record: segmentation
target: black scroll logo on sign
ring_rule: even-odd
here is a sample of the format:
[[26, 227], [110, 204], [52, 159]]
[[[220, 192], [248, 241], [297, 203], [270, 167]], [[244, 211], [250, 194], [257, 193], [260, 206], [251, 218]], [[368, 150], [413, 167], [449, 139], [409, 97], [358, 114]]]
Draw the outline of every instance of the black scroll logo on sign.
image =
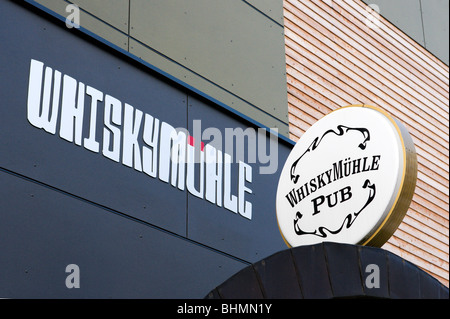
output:
[[[369, 157], [364, 157], [350, 162], [348, 158], [334, 163], [330, 169], [312, 179], [305, 185], [308, 195], [325, 185], [347, 176], [365, 171], [378, 169], [380, 155], [375, 155], [370, 162]], [[294, 232], [299, 236], [304, 235], [314, 235], [325, 239], [330, 234], [336, 235], [343, 230], [350, 228], [357, 218], [374, 199], [376, 192], [376, 186], [369, 179], [365, 179], [362, 185], [362, 189], [367, 189], [367, 198], [364, 204], [359, 210], [348, 213], [343, 219], [340, 225], [336, 228], [331, 229], [324, 226], [319, 226], [313, 231], [307, 231], [302, 229], [300, 225], [303, 214], [298, 210], [293, 221]], [[360, 133], [362, 141], [356, 146], [365, 151], [367, 142], [370, 141], [370, 134], [368, 129], [364, 128], [355, 128], [342, 125], [338, 125], [335, 130], [331, 129], [327, 131], [320, 136], [316, 137], [303, 154], [292, 163], [290, 170], [290, 178], [295, 185], [299, 182], [300, 175], [296, 173], [296, 168], [307, 155], [312, 153], [320, 146], [322, 141], [329, 135], [343, 136], [350, 131], [356, 131]], [[313, 210], [312, 217], [320, 212], [319, 207], [326, 202], [329, 207], [334, 207], [339, 201], [342, 202], [352, 199], [352, 193], [351, 186], [347, 186], [328, 195], [320, 195], [312, 200], [313, 206]], [[296, 199], [290, 193], [286, 195], [292, 206]], [[325, 181], [323, 176], [328, 176], [328, 183]], [[333, 172], [333, 180], [331, 177]], [[330, 199], [334, 196], [334, 200]], [[307, 187], [308, 183], [310, 187]]]

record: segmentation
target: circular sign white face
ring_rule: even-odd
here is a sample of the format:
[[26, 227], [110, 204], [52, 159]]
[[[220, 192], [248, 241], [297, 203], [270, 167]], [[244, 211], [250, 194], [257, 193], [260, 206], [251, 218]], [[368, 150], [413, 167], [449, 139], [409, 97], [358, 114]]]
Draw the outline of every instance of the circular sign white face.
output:
[[327, 241], [355, 244], [364, 244], [380, 247], [393, 233], [403, 218], [409, 206], [414, 190], [417, 172], [416, 156], [411, 138], [405, 128], [385, 112], [370, 106], [352, 106], [339, 109], [327, 115], [306, 131], [291, 151], [280, 176], [277, 193], [277, 218], [281, 234], [289, 246], [307, 245]]

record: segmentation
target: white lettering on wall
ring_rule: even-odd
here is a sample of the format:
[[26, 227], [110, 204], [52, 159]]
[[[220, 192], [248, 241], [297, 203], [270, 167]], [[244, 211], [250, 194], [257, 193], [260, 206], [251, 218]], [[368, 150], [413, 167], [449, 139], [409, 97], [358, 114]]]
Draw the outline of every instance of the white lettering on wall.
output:
[[[186, 189], [192, 195], [224, 208], [247, 219], [252, 220], [252, 205], [247, 196], [253, 192], [249, 186], [252, 182], [252, 167], [243, 161], [244, 155], [244, 144], [238, 144], [237, 157], [238, 169], [233, 169], [233, 156], [209, 144], [204, 145], [200, 140], [204, 137], [214, 137], [214, 142], [218, 143], [221, 139], [220, 130], [213, 128], [206, 129], [196, 143], [193, 136], [132, 106], [117, 99], [56, 70], [44, 66], [42, 62], [31, 59], [27, 103], [27, 118], [30, 124], [51, 134], [56, 135], [59, 115], [59, 137], [95, 153], [101, 153], [104, 157], [167, 183], [180, 190]], [[246, 137], [255, 141], [257, 134], [249, 130], [236, 129], [231, 131], [232, 136]], [[97, 114], [103, 108], [103, 116], [101, 120]], [[226, 144], [231, 153], [233, 149], [231, 144]], [[102, 127], [102, 132], [97, 132], [99, 123]], [[249, 155], [252, 162], [257, 160]], [[233, 181], [237, 173], [237, 183]], [[265, 162], [269, 163], [268, 156]]]

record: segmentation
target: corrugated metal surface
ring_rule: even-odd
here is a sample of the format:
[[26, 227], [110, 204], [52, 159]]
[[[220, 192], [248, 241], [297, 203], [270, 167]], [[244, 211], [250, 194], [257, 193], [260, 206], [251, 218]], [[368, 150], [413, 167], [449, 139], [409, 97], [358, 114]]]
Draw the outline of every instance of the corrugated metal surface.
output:
[[316, 121], [336, 108], [351, 104], [369, 104], [381, 107], [404, 123], [412, 135], [418, 156], [418, 179], [414, 197], [408, 213], [397, 231], [383, 247], [412, 262], [431, 274], [443, 283], [449, 286], [449, 71], [447, 66], [380, 16], [370, 13], [364, 3], [358, 0], [284, 0], [284, 6], [290, 137], [295, 141]]

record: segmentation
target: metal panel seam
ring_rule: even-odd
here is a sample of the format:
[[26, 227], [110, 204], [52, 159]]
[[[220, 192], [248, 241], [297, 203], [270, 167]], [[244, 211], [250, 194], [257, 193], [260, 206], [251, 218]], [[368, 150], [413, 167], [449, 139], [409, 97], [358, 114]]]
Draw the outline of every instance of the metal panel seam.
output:
[[[127, 56], [174, 82], [212, 102], [229, 111], [243, 119], [259, 127], [264, 128], [272, 134], [290, 144], [292, 145], [296, 144], [290, 138], [278, 133], [273, 132], [271, 129], [246, 115], [217, 100], [205, 93], [170, 74], [142, 59], [112, 43], [89, 30], [81, 26], [78, 30], [79, 30], [83, 33]], [[219, 88], [225, 92], [239, 99], [254, 108], [284, 125], [289, 126], [289, 124], [277, 118], [253, 104], [247, 101], [241, 97], [226, 89], [179, 63], [173, 60], [167, 56], [136, 39], [128, 35], [128, 37], [170, 61], [182, 67], [193, 74], [200, 77], [204, 80]], [[62, 21], [66, 21], [64, 17], [40, 4], [35, 2], [34, 0], [23, 0], [27, 3]], [[121, 31], [117, 29], [120, 33], [125, 34]], [[63, 0], [68, 3], [70, 3], [66, 0]]]
[[0, 172], [8, 174], [24, 180], [38, 185], [59, 193], [88, 204], [97, 207], [114, 214], [128, 219], [133, 221], [160, 231], [164, 233], [210, 250], [214, 252], [232, 259], [248, 265], [252, 263], [245, 260], [201, 243], [193, 240], [172, 232], [168, 230], [132, 216], [126, 214], [114, 209], [77, 195], [55, 187], [32, 178], [10, 170], [2, 167], [0, 167]]

